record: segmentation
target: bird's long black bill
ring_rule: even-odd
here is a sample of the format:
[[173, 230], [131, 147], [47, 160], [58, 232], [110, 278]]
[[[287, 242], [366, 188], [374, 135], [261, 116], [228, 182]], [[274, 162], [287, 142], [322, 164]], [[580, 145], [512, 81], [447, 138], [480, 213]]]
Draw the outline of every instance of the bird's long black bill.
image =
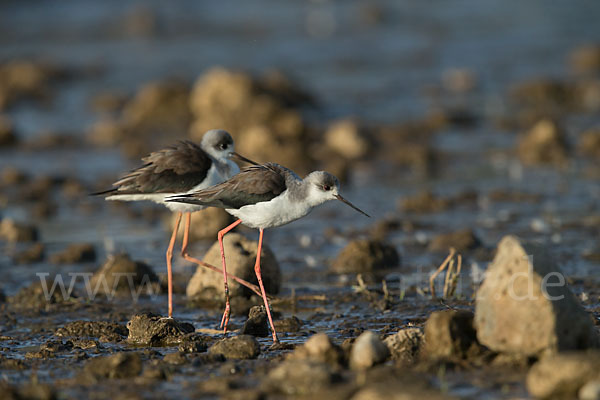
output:
[[234, 159], [254, 165], [259, 165], [259, 164], [243, 156], [236, 152], [232, 152], [230, 155], [230, 158]]
[[350, 202], [344, 198], [340, 195], [335, 195], [336, 198], [354, 209], [364, 215], [368, 217], [370, 217], [371, 216], [361, 210]]

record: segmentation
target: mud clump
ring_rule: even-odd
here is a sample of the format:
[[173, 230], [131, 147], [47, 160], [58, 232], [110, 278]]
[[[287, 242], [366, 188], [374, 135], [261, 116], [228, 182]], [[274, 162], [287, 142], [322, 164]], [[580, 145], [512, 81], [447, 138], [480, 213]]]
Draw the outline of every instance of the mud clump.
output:
[[307, 360], [327, 364], [333, 367], [341, 367], [346, 365], [345, 355], [342, 349], [331, 341], [331, 339], [324, 333], [317, 333], [309, 338], [303, 345], [296, 348], [293, 352], [288, 355], [287, 359], [292, 360]]
[[38, 383], [30, 383], [18, 388], [11, 386], [5, 382], [0, 382], [0, 391], [4, 400], [54, 400], [59, 398], [53, 388], [49, 385]]
[[517, 153], [522, 163], [526, 165], [544, 165], [565, 166], [568, 160], [567, 147], [563, 132], [556, 123], [548, 119], [544, 119], [535, 124], [519, 141], [517, 147]]
[[339, 375], [333, 371], [327, 364], [309, 360], [287, 360], [271, 370], [262, 385], [263, 389], [268, 392], [276, 392], [288, 395], [306, 395], [313, 394], [328, 387], [332, 384], [341, 379]]
[[479, 354], [482, 348], [477, 341], [476, 333], [473, 324], [473, 313], [466, 311], [445, 310], [432, 313], [425, 324], [424, 334], [425, 342], [423, 351], [423, 355], [431, 359], [465, 359]]
[[569, 289], [562, 273], [547, 249], [534, 245], [526, 245], [513, 236], [506, 236], [500, 241], [495, 258], [486, 273], [485, 278], [476, 295], [475, 322], [478, 341], [496, 352], [534, 356], [552, 354], [560, 351], [584, 349], [598, 345], [598, 336], [595, 331], [591, 317], [581, 306]]
[[99, 270], [95, 272], [90, 281], [92, 287], [98, 289], [98, 292], [108, 295], [119, 294], [127, 295], [131, 294], [133, 290], [140, 292], [145, 289], [148, 294], [158, 293], [160, 290], [159, 279], [150, 267], [144, 263], [132, 260], [127, 254], [118, 254], [120, 255], [111, 256]]
[[41, 281], [33, 283], [29, 286], [22, 288], [18, 293], [13, 296], [8, 298], [8, 302], [12, 308], [19, 310], [49, 310], [55, 307], [72, 303], [76, 296], [71, 292], [59, 290], [50, 291], [53, 282], [55, 281], [53, 277], [47, 277], [45, 286]]
[[582, 133], [580, 136], [578, 143], [578, 149], [579, 153], [587, 157], [593, 158], [597, 160], [600, 159], [600, 127], [595, 129], [591, 129]]
[[291, 317], [280, 319], [273, 321], [275, 328], [277, 332], [287, 332], [292, 333], [299, 332], [302, 327], [303, 322], [295, 316], [291, 316]]
[[[258, 285], [254, 268], [257, 251], [258, 242], [249, 239], [237, 233], [229, 233], [224, 237], [223, 241], [227, 264], [227, 272], [251, 283]], [[216, 296], [220, 298], [224, 297], [223, 288], [223, 276], [221, 272], [216, 272], [199, 265], [185, 290], [188, 297]], [[279, 290], [281, 283], [280, 270], [278, 262], [269, 247], [263, 246], [261, 253], [261, 272], [265, 291], [269, 294], [276, 294]], [[211, 265], [222, 266], [219, 243], [215, 242], [207, 252], [203, 261]], [[228, 278], [230, 297], [249, 297], [254, 293], [233, 280]]]
[[579, 391], [586, 383], [600, 380], [600, 352], [596, 350], [587, 352], [571, 352], [561, 353], [545, 357], [532, 366], [527, 376], [526, 382], [529, 393], [536, 398], [576, 398]]
[[[195, 212], [191, 214], [191, 223], [190, 227], [189, 240], [194, 240], [209, 239], [214, 240], [217, 236], [218, 232], [233, 221], [233, 217], [222, 209], [214, 207], [210, 207], [203, 210]], [[176, 217], [174, 214], [170, 221], [170, 233], [174, 227]], [[184, 235], [182, 230], [179, 235], [180, 236]]]
[[351, 368], [359, 370], [373, 367], [375, 365], [385, 362], [389, 355], [389, 351], [385, 344], [381, 340], [378, 335], [371, 331], [365, 331], [357, 338], [353, 345], [351, 350], [349, 363]]
[[368, 153], [370, 145], [366, 138], [364, 131], [357, 122], [349, 119], [335, 121], [330, 125], [325, 133], [325, 143], [330, 149], [345, 158], [351, 160], [359, 159], [363, 157]]
[[24, 250], [23, 250], [16, 254], [14, 258], [14, 262], [18, 264], [29, 264], [37, 262], [43, 261], [45, 254], [45, 246], [41, 243], [38, 242], [33, 244]]
[[166, 346], [178, 344], [182, 342], [185, 335], [194, 332], [194, 326], [188, 323], [179, 322], [171, 318], [164, 318], [151, 313], [134, 315], [131, 320], [127, 323], [128, 335], [127, 341], [134, 344], [153, 346]]
[[101, 321], [73, 321], [56, 330], [55, 335], [59, 337], [75, 337], [79, 338], [84, 337], [88, 337], [99, 338], [101, 342], [119, 342], [128, 336], [128, 329], [123, 325], [117, 323]]
[[419, 358], [421, 347], [423, 346], [424, 336], [422, 329], [418, 328], [405, 328], [392, 335], [385, 338], [384, 342], [390, 352], [391, 359], [396, 361], [397, 364], [404, 365], [410, 365], [415, 363]]
[[62, 251], [54, 254], [50, 256], [50, 262], [54, 264], [66, 264], [79, 263], [92, 262], [96, 261], [96, 253], [95, 249], [93, 245], [88, 243], [76, 243], [70, 245]]
[[267, 314], [264, 306], [253, 306], [249, 311], [249, 315], [241, 330], [241, 334], [245, 334], [260, 337], [265, 337], [269, 336], [269, 327], [268, 323]]
[[237, 336], [223, 339], [211, 346], [208, 350], [209, 353], [215, 355], [219, 354], [224, 356], [227, 359], [255, 359], [260, 353], [260, 345], [253, 335], [239, 335]]
[[178, 347], [179, 352], [184, 353], [202, 353], [207, 351], [208, 346], [214, 342], [214, 340], [208, 336], [198, 334], [194, 333], [190, 333], [185, 335], [182, 339]]
[[429, 251], [443, 252], [448, 251], [451, 247], [455, 248], [458, 252], [462, 252], [476, 249], [482, 245], [480, 240], [470, 228], [457, 231], [438, 235], [433, 238], [428, 247]]
[[436, 196], [430, 191], [424, 191], [411, 196], [400, 199], [400, 207], [404, 212], [422, 214], [440, 212], [448, 209], [451, 205], [450, 200]]
[[136, 377], [142, 372], [142, 361], [139, 353], [126, 352], [122, 352], [114, 355], [94, 358], [86, 363], [80, 376], [81, 379], [87, 382], [95, 383], [109, 379], [124, 379]]
[[358, 273], [375, 274], [398, 267], [400, 264], [400, 256], [394, 247], [381, 241], [371, 240], [354, 240], [349, 243], [337, 256], [332, 265], [332, 270], [337, 273]]
[[35, 226], [26, 224], [18, 223], [11, 219], [3, 219], [0, 223], [0, 239], [10, 242], [29, 242], [36, 241], [39, 236], [37, 228]]

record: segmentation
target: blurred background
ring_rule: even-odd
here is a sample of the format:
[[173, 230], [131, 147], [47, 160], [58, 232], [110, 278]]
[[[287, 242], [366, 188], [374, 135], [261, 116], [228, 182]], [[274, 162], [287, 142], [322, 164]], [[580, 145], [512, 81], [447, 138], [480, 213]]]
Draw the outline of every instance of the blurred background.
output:
[[[600, 150], [600, 3], [593, 1], [524, 2], [515, 0], [443, 1], [226, 1], [116, 1], [66, 0], [58, 2], [36, 1], [3, 1], [0, 5], [0, 208], [6, 247], [1, 262], [9, 272], [7, 291], [12, 292], [32, 278], [32, 270], [8, 268], [15, 262], [37, 265], [73, 243], [88, 242], [98, 252], [126, 251], [152, 264], [161, 273], [170, 214], [158, 206], [108, 204], [86, 194], [106, 188], [122, 173], [138, 165], [140, 157], [184, 137], [198, 141], [208, 128], [225, 128], [233, 134], [239, 152], [260, 162], [277, 161], [302, 174], [322, 168], [340, 176], [346, 196], [375, 217], [370, 220], [358, 218], [350, 209], [329, 205], [317, 210], [313, 216], [278, 230], [269, 241], [291, 278], [305, 267], [324, 268], [350, 238], [364, 236], [385, 240], [403, 254], [405, 269], [437, 265], [450, 244], [473, 256], [469, 260], [490, 260], [490, 250], [504, 234], [514, 233], [557, 246], [572, 274], [587, 276], [600, 252], [596, 242], [600, 228], [598, 169]], [[196, 238], [212, 238], [216, 228], [195, 232]], [[311, 248], [310, 254], [297, 254], [302, 245]], [[196, 244], [200, 255], [210, 242]]]

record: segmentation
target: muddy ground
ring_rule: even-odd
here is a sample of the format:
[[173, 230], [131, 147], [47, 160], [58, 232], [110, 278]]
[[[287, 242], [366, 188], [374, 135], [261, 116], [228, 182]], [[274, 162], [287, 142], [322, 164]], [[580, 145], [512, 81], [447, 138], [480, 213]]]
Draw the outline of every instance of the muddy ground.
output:
[[[504, 235], [516, 235], [528, 243], [537, 243], [560, 270], [597, 333], [600, 325], [600, 172], [600, 60], [598, 6], [544, 5], [489, 0], [466, 6], [432, 8], [410, 3], [319, 2], [278, 5], [261, 0], [262, 16], [243, 6], [216, 5], [210, 12], [197, 2], [183, 0], [173, 9], [157, 4], [66, 1], [59, 6], [28, 2], [9, 2], [0, 6], [0, 354], [0, 398], [282, 398], [286, 396], [350, 399], [415, 398], [532, 398], [531, 371], [543, 355], [507, 354], [481, 346], [472, 327], [475, 295]], [[220, 286], [189, 290], [196, 267], [175, 255], [175, 320], [162, 319], [167, 310], [165, 252], [173, 218], [167, 210], [150, 204], [111, 204], [88, 194], [108, 187], [124, 172], [138, 165], [140, 157], [184, 137], [198, 141], [209, 127], [230, 130], [240, 153], [258, 161], [279, 161], [301, 174], [323, 168], [340, 177], [343, 195], [373, 216], [369, 220], [341, 204], [326, 204], [297, 222], [264, 233], [279, 272], [271, 302], [281, 343], [275, 346], [267, 335], [258, 297], [235, 296], [227, 341], [218, 328], [224, 303]], [[190, 254], [203, 259], [228, 216], [211, 212], [194, 220]], [[444, 296], [444, 272], [437, 278], [434, 297], [428, 280], [452, 248], [461, 256], [461, 272]], [[139, 274], [115, 283], [116, 292], [98, 293], [94, 274], [117, 260], [118, 271]], [[600, 376], [579, 377], [568, 396], [574, 397], [586, 382], [589, 399]], [[436, 332], [451, 332], [449, 342], [434, 340]], [[254, 241], [258, 233], [242, 228], [235, 230]], [[432, 321], [427, 347], [423, 337], [427, 320]], [[403, 337], [394, 343], [391, 338], [401, 330]]]

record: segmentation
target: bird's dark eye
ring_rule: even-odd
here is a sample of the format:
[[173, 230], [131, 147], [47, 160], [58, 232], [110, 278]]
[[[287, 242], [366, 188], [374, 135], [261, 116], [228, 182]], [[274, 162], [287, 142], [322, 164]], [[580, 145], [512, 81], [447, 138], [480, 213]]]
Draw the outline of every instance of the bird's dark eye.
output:
[[218, 147], [220, 150], [224, 150], [229, 146], [226, 143], [222, 143], [218, 145]]
[[324, 191], [328, 191], [331, 190], [331, 186], [327, 185], [323, 185], [322, 187]]

